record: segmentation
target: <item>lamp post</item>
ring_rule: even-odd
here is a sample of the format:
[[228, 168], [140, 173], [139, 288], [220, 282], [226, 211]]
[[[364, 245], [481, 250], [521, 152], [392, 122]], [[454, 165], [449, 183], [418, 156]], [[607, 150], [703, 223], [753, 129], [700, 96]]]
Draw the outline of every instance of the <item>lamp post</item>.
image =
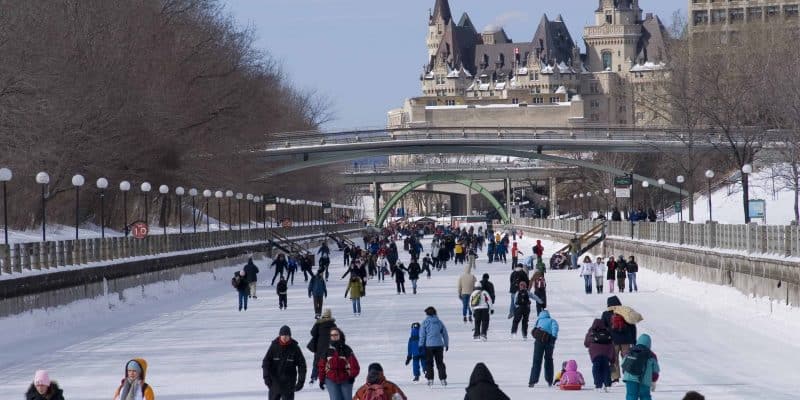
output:
[[167, 199], [167, 195], [169, 192], [169, 187], [166, 185], [162, 185], [159, 187], [159, 191], [161, 194], [162, 210], [164, 210], [164, 218], [162, 226], [163, 226], [163, 233], [166, 237], [167, 233], [168, 217], [168, 213], [164, 206]]
[[[748, 175], [753, 172], [751, 164], [744, 164], [741, 169], [742, 174], [743, 174], [742, 178], [743, 184], [743, 191], [745, 192], [745, 196], [748, 197], [749, 194], [747, 193], [748, 187], [747, 183], [748, 181]], [[744, 209], [745, 214], [744, 215], [746, 224], [751, 222], [751, 219], [749, 211], [749, 204], [745, 204]]]
[[234, 197], [234, 192], [228, 189], [225, 193], [226, 198], [227, 196], [228, 202], [228, 226], [229, 230], [232, 230], [232, 221], [233, 223], [232, 217], [232, 213], [231, 202], [233, 195]]
[[5, 245], [8, 245], [8, 237], [7, 198], [7, 182], [11, 180], [13, 176], [12, 171], [8, 168], [0, 168], [0, 182], [2, 182], [3, 190], [3, 202], [4, 224], [4, 233]]
[[683, 222], [682, 213], [682, 185], [685, 181], [685, 179], [683, 175], [679, 175], [675, 178], [678, 184], [679, 192], [679, 209], [680, 207], [679, 214], [679, 221]]
[[101, 235], [101, 239], [105, 237], [104, 232], [105, 221], [104, 220], [104, 200], [105, 190], [108, 186], [108, 180], [102, 177], [96, 180], [96, 186], [99, 190], [99, 194], [101, 203], [100, 210]]
[[579, 203], [579, 207], [581, 212], [581, 216], [585, 215], [584, 214], [584, 211], [586, 207], [586, 204], [584, 200], [583, 200], [585, 196], [584, 193], [581, 193], [577, 196], [581, 199]]
[[222, 222], [221, 217], [221, 206], [222, 198], [224, 197], [224, 193], [221, 191], [216, 191], [215, 194], [214, 194], [218, 201], [218, 231], [222, 231], [222, 225], [221, 227]]
[[196, 221], [196, 216], [195, 197], [197, 196], [198, 192], [196, 188], [191, 188], [189, 191], [189, 195], [191, 196], [192, 212], [193, 234], [197, 232]]
[[46, 241], [46, 187], [50, 179], [49, 175], [45, 172], [39, 172], [36, 176], [36, 182], [41, 185], [41, 202], [42, 206], [41, 210], [42, 224], [42, 242]]
[[588, 192], [586, 193], [588, 206], [587, 209], [587, 215], [590, 220], [592, 217], [592, 210], [593, 206], [592, 201], [592, 192]]
[[664, 186], [666, 182], [664, 178], [659, 178], [657, 182], [660, 188], [660, 203], [662, 216], [662, 220], [666, 220], [665, 216], [664, 197]]
[[79, 240], [79, 190], [82, 185], [86, 182], [83, 176], [79, 174], [73, 176], [71, 181], [73, 186], [75, 187], [75, 240]]
[[144, 218], [145, 224], [149, 225], [149, 207], [148, 194], [151, 190], [151, 186], [149, 182], [145, 182], [140, 185], [140, 189], [144, 195]]
[[203, 195], [205, 199], [206, 204], [205, 207], [206, 213], [206, 217], [207, 233], [210, 233], [210, 215], [209, 203], [212, 192], [207, 189], [203, 191]]
[[123, 195], [123, 203], [124, 225], [124, 232], [126, 238], [129, 233], [128, 223], [127, 216], [127, 193], [131, 187], [130, 182], [126, 181], [122, 181], [119, 185], [119, 188]]
[[236, 193], [235, 197], [237, 200], [237, 209], [239, 224], [239, 230], [242, 230], [242, 218], [241, 205], [241, 201], [244, 197], [242, 193]]
[[251, 193], [246, 194], [246, 195], [248, 210], [248, 229], [251, 229], [252, 217], [251, 212], [251, 208], [254, 197]]
[[178, 198], [178, 204], [177, 211], [178, 209], [179, 227], [179, 234], [182, 234], [182, 197], [185, 193], [185, 189], [184, 188], [179, 186], [175, 190], [175, 192]]
[[[644, 180], [643, 182], [642, 180], [642, 187], [645, 189], [647, 189], [650, 185], [649, 181]], [[645, 190], [642, 192], [646, 195], [644, 196], [645, 202], [648, 202], [648, 196], [649, 196], [646, 190]], [[649, 214], [648, 210], [642, 210], [646, 213], [644, 214]], [[644, 220], [647, 221], [647, 218]]]
[[708, 202], [708, 209], [709, 221], [713, 221], [712, 207], [711, 198], [711, 192], [710, 183], [715, 174], [714, 171], [709, 169], [710, 170], [705, 171], [705, 175], [707, 179]]

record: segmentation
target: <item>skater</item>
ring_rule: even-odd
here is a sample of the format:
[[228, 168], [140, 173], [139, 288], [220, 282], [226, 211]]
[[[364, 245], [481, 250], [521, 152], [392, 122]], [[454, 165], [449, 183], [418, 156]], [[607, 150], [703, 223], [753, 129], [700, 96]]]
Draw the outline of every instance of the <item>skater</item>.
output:
[[327, 389], [330, 400], [346, 400], [353, 398], [353, 384], [360, 371], [359, 363], [353, 351], [345, 342], [345, 335], [338, 327], [330, 329], [330, 344], [316, 364], [318, 371], [320, 389]]
[[606, 272], [604, 263], [603, 258], [598, 256], [594, 265], [594, 276], [596, 288], [596, 294], [603, 294], [603, 285]]
[[378, 259], [377, 261], [378, 275], [378, 279], [379, 281], [383, 281], [385, 279], [385, 275], [389, 273], [389, 263], [385, 256], [381, 255]]
[[303, 388], [307, 369], [305, 360], [299, 345], [291, 336], [291, 329], [285, 325], [279, 329], [279, 336], [272, 341], [262, 361], [262, 373], [265, 384], [268, 388], [268, 400], [294, 400], [294, 394]]
[[535, 340], [532, 366], [529, 379], [529, 388], [533, 388], [538, 383], [541, 371], [542, 362], [544, 359], [544, 377], [549, 387], [552, 386], [554, 376], [553, 353], [559, 330], [559, 326], [556, 320], [552, 318], [547, 310], [542, 310], [538, 317], [532, 334]]
[[495, 382], [490, 372], [484, 363], [480, 362], [475, 365], [470, 377], [469, 384], [466, 389], [467, 394], [463, 400], [511, 400], [499, 387]]
[[249, 289], [249, 285], [245, 277], [244, 271], [236, 271], [232, 279], [231, 283], [233, 287], [237, 290], [238, 296], [238, 308], [241, 313], [243, 308], [246, 312], [247, 308]]
[[365, 385], [360, 386], [352, 400], [370, 400], [375, 399], [398, 400], [407, 400], [405, 393], [394, 383], [385, 379], [383, 368], [379, 363], [371, 363], [368, 368], [368, 372]]
[[351, 248], [346, 243], [343, 250], [343, 264], [344, 266], [348, 266], [350, 262], [351, 254]]
[[606, 264], [607, 269], [606, 274], [606, 278], [608, 282], [609, 293], [614, 293], [614, 289], [616, 284], [615, 279], [616, 281], [616, 262], [613, 256], [610, 256]]
[[541, 242], [541, 240], [537, 240], [536, 242], [536, 246], [533, 247], [533, 252], [536, 256], [537, 260], [537, 263], [542, 262], [542, 258], [544, 250], [544, 248]]
[[543, 269], [538, 269], [534, 273], [531, 278], [529, 287], [532, 287], [535, 295], [541, 300], [541, 303], [537, 302], [537, 316], [547, 307], [546, 282]]
[[[318, 362], [328, 348], [330, 343], [330, 331], [337, 327], [335, 318], [332, 317], [331, 310], [326, 308], [322, 314], [321, 317], [316, 320], [310, 332], [311, 338], [306, 348], [314, 353], [313, 366], [309, 383], [313, 385], [318, 376], [318, 371], [316, 367]], [[324, 382], [324, 377], [320, 380]]]
[[329, 277], [329, 273], [330, 259], [326, 253], [323, 253], [320, 257], [318, 263], [319, 269], [324, 271], [324, 277], [325, 281], [328, 281]]
[[579, 239], [575, 233], [569, 243], [569, 250], [571, 266], [570, 268], [573, 269], [579, 268], [578, 262], [578, 258], [581, 248], [582, 243], [580, 237]]
[[527, 288], [528, 277], [527, 273], [523, 270], [523, 266], [519, 263], [509, 277], [510, 287], [509, 285], [510, 301], [509, 310], [507, 319], [513, 318], [515, 310], [515, 297], [520, 287], [519, 283], [525, 281]]
[[126, 362], [125, 375], [116, 391], [112, 400], [126, 400], [130, 399], [155, 400], [153, 388], [145, 382], [147, 367], [147, 362], [142, 358], [136, 358]]
[[346, 290], [344, 295], [346, 299], [349, 292], [353, 310], [353, 314], [356, 316], [360, 316], [361, 312], [361, 304], [360, 300], [363, 294], [363, 284], [361, 279], [357, 276], [352, 276], [349, 282]]
[[529, 291], [527, 287], [527, 281], [522, 280], [518, 284], [518, 290], [515, 294], [512, 303], [514, 305], [513, 314], [513, 318], [511, 330], [511, 335], [512, 339], [516, 337], [516, 333], [520, 322], [522, 323], [522, 330], [523, 340], [527, 340], [529, 322], [529, 318], [531, 310], [530, 306], [532, 301], [538, 304], [543, 301]]
[[412, 259], [408, 266], [408, 277], [412, 284], [412, 290], [414, 295], [418, 294], [417, 293], [417, 283], [419, 276], [422, 271], [422, 269], [416, 258], [412, 258]]
[[244, 266], [243, 270], [245, 274], [245, 278], [249, 285], [249, 297], [256, 299], [257, 277], [258, 272], [259, 274], [259, 269], [254, 263], [252, 258], [248, 258], [248, 263]]
[[423, 258], [422, 265], [422, 270], [427, 272], [427, 279], [431, 279], [431, 269], [434, 265], [432, 260], [430, 256], [430, 254], [425, 254], [427, 255]]
[[405, 279], [405, 271], [407, 271], [406, 267], [402, 263], [398, 263], [394, 269], [392, 273], [395, 279], [397, 290], [397, 294], [401, 294], [401, 290], [404, 295], [405, 293], [405, 289], [404, 285]]
[[313, 278], [314, 274], [312, 270], [313, 266], [313, 255], [309, 254], [306, 256], [300, 255], [299, 258], [300, 268], [303, 273], [305, 282], [308, 282], [309, 278]]
[[621, 302], [617, 296], [612, 296], [607, 299], [607, 310], [602, 313], [601, 318], [611, 334], [614, 347], [614, 353], [611, 360], [611, 376], [612, 382], [619, 382], [620, 376], [620, 361], [628, 352], [631, 346], [636, 343], [637, 332], [637, 328], [635, 324], [629, 324], [619, 315], [615, 313], [613, 307], [622, 306]]
[[485, 291], [490, 295], [492, 305], [494, 305], [496, 300], [495, 293], [495, 289], [493, 283], [489, 279], [490, 277], [488, 273], [484, 273], [480, 282], [480, 284]]
[[470, 305], [474, 318], [473, 340], [478, 340], [487, 341], [487, 333], [490, 320], [490, 315], [494, 313], [491, 303], [491, 298], [488, 292], [485, 291], [480, 284], [476, 284], [473, 291], [470, 295]]
[[25, 400], [64, 400], [63, 391], [55, 381], [51, 381], [48, 372], [44, 370], [37, 370], [35, 373], [34, 378], [25, 395]]
[[647, 400], [651, 399], [651, 390], [653, 390], [658, 379], [660, 370], [656, 354], [651, 351], [651, 340], [650, 336], [646, 334], [642, 334], [637, 340], [636, 345], [631, 348], [622, 363], [624, 374], [623, 378], [626, 388], [626, 400]]
[[585, 383], [584, 379], [582, 375], [578, 370], [577, 362], [574, 360], [568, 360], [565, 371], [562, 373], [561, 378], [559, 382], [559, 388], [562, 390], [581, 390]]
[[408, 365], [413, 362], [412, 367], [413, 381], [418, 383], [421, 370], [426, 370], [425, 348], [419, 346], [420, 332], [420, 325], [417, 321], [411, 324], [411, 329], [407, 347], [407, 357], [404, 365]]
[[286, 260], [285, 254], [280, 253], [276, 259], [272, 262], [270, 268], [274, 267], [275, 271], [271, 282], [271, 286], [274, 286], [275, 280], [278, 276], [283, 275], [286, 269], [288, 264]]
[[468, 265], [472, 270], [476, 270], [476, 265], [477, 253], [475, 249], [474, 248], [470, 248], [467, 253]]
[[298, 255], [294, 254], [296, 255], [289, 256], [287, 260], [287, 271], [286, 280], [290, 282], [293, 286], [293, 280], [296, 272], [298, 268], [298, 263], [297, 261]]
[[437, 270], [440, 268], [446, 270], [447, 266], [447, 261], [449, 260], [450, 256], [449, 250], [445, 244], [442, 244], [438, 252], [439, 266]]
[[518, 263], [519, 257], [520, 255], [524, 255], [524, 253], [523, 252], [519, 250], [517, 242], [515, 240], [512, 245], [511, 251], [512, 261], [512, 268], [515, 268]]
[[472, 322], [472, 312], [469, 306], [469, 300], [477, 279], [471, 272], [469, 266], [466, 266], [463, 273], [458, 277], [458, 294], [462, 302], [462, 314], [464, 322]]
[[287, 281], [282, 274], [276, 288], [276, 292], [278, 296], [279, 310], [287, 309], [287, 302], [288, 286]]
[[323, 303], [323, 298], [327, 296], [327, 291], [326, 284], [323, 278], [323, 271], [319, 270], [316, 275], [312, 277], [309, 283], [308, 290], [308, 297], [312, 298], [313, 295], [313, 302], [315, 314], [315, 318], [319, 318], [322, 309]]
[[607, 392], [611, 384], [611, 361], [614, 355], [614, 347], [611, 334], [602, 319], [595, 319], [587, 333], [584, 340], [584, 345], [588, 350], [590, 359], [592, 363], [592, 372], [595, 389], [596, 391], [603, 390]]
[[433, 385], [433, 379], [434, 361], [442, 385], [447, 385], [446, 367], [443, 360], [443, 353], [449, 350], [449, 338], [447, 330], [442, 321], [437, 317], [437, 313], [435, 307], [429, 306], [424, 310], [427, 316], [422, 324], [420, 332], [419, 347], [426, 350], [425, 375], [429, 386]]
[[321, 244], [321, 245], [316, 254], [320, 255], [320, 258], [324, 257], [329, 258], [330, 256], [330, 250], [328, 246], [327, 241], [326, 241]]
[[638, 265], [635, 260], [634, 256], [630, 256], [628, 261], [626, 267], [628, 282], [629, 292], [638, 292], [638, 287], [636, 278], [638, 271]]
[[595, 273], [595, 265], [589, 256], [585, 256], [581, 265], [580, 275], [583, 277], [585, 286], [585, 294], [592, 294], [592, 283], [593, 277]]
[[626, 271], [627, 264], [622, 256], [620, 255], [616, 262], [616, 274], [617, 286], [620, 293], [624, 293], [625, 289], [625, 281], [627, 274], [627, 269]]
[[492, 237], [490, 239], [487, 245], [487, 253], [488, 263], [492, 263], [495, 259], [496, 248], [495, 250], [496, 245]]

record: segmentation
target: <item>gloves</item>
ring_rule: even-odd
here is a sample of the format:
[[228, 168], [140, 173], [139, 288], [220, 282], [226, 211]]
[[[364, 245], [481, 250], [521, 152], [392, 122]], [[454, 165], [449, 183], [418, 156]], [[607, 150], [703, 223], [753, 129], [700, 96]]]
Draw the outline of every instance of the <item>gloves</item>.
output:
[[299, 379], [294, 389], [295, 392], [297, 392], [301, 391], [304, 386], [304, 379], [301, 379], [300, 381]]
[[325, 390], [325, 385], [324, 380], [320, 380], [319, 382], [319, 386], [321, 390]]
[[445, 348], [445, 352], [449, 351], [449, 346], [446, 346]]
[[272, 383], [270, 379], [264, 379], [264, 381], [265, 385], [269, 388], [271, 387]]
[[412, 357], [411, 356], [407, 356], [406, 361], [405, 359], [405, 364], [406, 366], [409, 365], [409, 364], [412, 359]]
[[490, 314], [494, 314], [494, 309], [491, 309], [490, 312]]

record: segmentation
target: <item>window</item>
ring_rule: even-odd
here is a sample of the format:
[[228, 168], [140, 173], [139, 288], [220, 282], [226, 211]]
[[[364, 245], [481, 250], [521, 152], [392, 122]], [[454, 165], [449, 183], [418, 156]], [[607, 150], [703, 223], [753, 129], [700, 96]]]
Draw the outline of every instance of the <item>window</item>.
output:
[[612, 63], [612, 56], [611, 52], [607, 51], [602, 52], [602, 57], [603, 69], [604, 71], [609, 70], [611, 69]]
[[605, 20], [607, 24], [611, 24], [613, 23], [612, 16], [611, 14], [606, 14], [605, 16]]
[[599, 86], [599, 84], [597, 83], [591, 83], [590, 86], [590, 93], [600, 93]]
[[726, 21], [727, 14], [726, 10], [712, 10], [711, 19], [711, 23], [714, 24], [724, 24]]
[[591, 100], [590, 103], [590, 107], [591, 109], [595, 109], [600, 107], [600, 101], [598, 100]]
[[543, 102], [543, 98], [539, 97], [533, 97], [532, 100], [532, 104], [542, 104]]
[[784, 16], [787, 18], [797, 18], [798, 16], [798, 5], [794, 4], [796, 5], [784, 5]]
[[644, 112], [637, 112], [636, 115], [636, 119], [640, 121], [643, 121], [644, 119]]
[[767, 6], [766, 9], [766, 13], [767, 19], [773, 18], [778, 16], [780, 13], [779, 6]]
[[744, 19], [744, 10], [741, 8], [733, 8], [729, 10], [729, 20], [731, 24], [739, 23], [743, 21]]
[[757, 20], [762, 20], [763, 16], [763, 8], [761, 7], [748, 7], [747, 10], [748, 20], [752, 21]]
[[550, 103], [557, 103], [559, 101], [558, 97], [550, 97]]
[[707, 25], [709, 20], [708, 15], [708, 11], [706, 10], [702, 10], [704, 11], [694, 11], [693, 16], [693, 23], [695, 26], [702, 25]]
[[446, 100], [446, 105], [451, 106], [455, 106], [456, 104], [455, 105], [455, 100]]
[[517, 98], [512, 98], [512, 104], [519, 104], [519, 99]]

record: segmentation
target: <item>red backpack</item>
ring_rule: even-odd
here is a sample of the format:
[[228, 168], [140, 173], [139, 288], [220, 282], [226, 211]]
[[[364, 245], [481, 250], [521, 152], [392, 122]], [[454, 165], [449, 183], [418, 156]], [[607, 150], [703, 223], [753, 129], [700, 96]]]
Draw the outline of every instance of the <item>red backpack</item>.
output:
[[626, 324], [627, 324], [623, 317], [621, 315], [614, 313], [611, 318], [611, 329], [615, 331], [620, 331], [624, 330]]
[[383, 384], [367, 384], [367, 390], [365, 395], [364, 400], [388, 400], [385, 394]]

